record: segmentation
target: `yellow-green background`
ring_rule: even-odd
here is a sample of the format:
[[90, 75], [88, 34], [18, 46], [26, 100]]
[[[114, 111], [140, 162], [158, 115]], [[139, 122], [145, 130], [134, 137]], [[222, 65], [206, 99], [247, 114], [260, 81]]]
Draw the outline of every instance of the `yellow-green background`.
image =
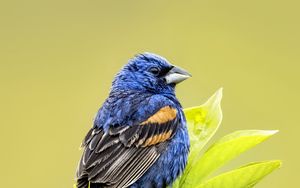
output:
[[279, 129], [280, 133], [261, 145], [245, 154], [238, 160], [229, 164], [229, 169], [250, 161], [272, 159], [283, 159], [283, 168], [268, 177], [256, 187], [272, 188], [295, 187], [299, 184], [299, 145], [300, 125], [299, 121], [300, 69], [299, 45], [300, 41], [300, 21], [299, 1], [258, 0], [248, 1], [231, 0], [227, 1], [170, 1], [155, 0], [147, 1], [54, 0], [42, 1], [2, 0], [0, 4], [0, 136], [1, 150], [0, 171], [1, 187], [44, 188], [66, 188], [72, 186], [75, 170], [81, 151], [77, 150], [86, 132], [92, 124], [94, 115], [109, 92], [110, 84], [115, 73], [136, 53], [148, 51], [163, 55], [173, 63], [185, 68], [193, 74], [193, 78], [180, 85], [177, 89], [178, 96], [184, 107], [192, 106], [201, 104], [220, 87], [224, 87], [223, 109], [224, 119], [217, 137], [239, 129]]

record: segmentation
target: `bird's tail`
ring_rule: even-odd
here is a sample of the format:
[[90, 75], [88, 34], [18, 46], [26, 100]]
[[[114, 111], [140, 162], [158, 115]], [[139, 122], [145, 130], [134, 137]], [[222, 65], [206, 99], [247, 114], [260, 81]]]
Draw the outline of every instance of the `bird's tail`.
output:
[[78, 179], [77, 178], [77, 183], [76, 187], [79, 188], [89, 188], [89, 184], [88, 177], [82, 177]]

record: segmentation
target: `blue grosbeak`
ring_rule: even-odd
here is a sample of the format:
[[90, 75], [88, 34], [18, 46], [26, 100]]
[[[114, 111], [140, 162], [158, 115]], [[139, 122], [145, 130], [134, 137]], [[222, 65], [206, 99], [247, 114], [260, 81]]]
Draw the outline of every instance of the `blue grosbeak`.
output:
[[129, 61], [116, 76], [112, 84], [112, 88], [108, 97], [96, 115], [93, 127], [87, 134], [82, 144], [84, 150], [77, 171], [77, 188], [87, 188], [89, 183], [92, 188], [102, 188], [106, 187], [117, 188], [126, 187], [135, 188], [139, 187], [144, 188], [150, 187], [157, 188], [161, 188], [171, 184], [184, 169], [186, 165], [189, 149], [189, 139], [187, 130], [185, 117], [180, 104], [175, 95], [175, 86], [180, 82], [192, 76], [184, 70], [171, 64], [164, 58], [154, 54], [148, 53], [144, 53], [138, 55]]

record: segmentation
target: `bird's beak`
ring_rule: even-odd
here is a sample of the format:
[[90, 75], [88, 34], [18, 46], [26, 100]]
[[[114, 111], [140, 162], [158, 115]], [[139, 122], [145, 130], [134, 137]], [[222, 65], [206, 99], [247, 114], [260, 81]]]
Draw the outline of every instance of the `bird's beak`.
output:
[[167, 84], [177, 84], [187, 79], [192, 76], [192, 75], [185, 70], [179, 67], [174, 66], [166, 75], [165, 78]]

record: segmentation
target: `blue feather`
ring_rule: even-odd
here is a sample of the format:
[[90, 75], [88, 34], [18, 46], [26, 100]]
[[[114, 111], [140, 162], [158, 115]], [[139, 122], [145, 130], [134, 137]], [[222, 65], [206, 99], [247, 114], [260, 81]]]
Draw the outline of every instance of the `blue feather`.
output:
[[113, 126], [131, 126], [139, 124], [147, 119], [164, 106], [171, 106], [177, 110], [177, 118], [180, 122], [176, 134], [170, 139], [166, 149], [159, 158], [142, 177], [138, 179], [135, 183], [130, 186], [131, 188], [144, 187], [165, 187], [173, 182], [182, 172], [186, 164], [189, 150], [189, 139], [186, 125], [186, 121], [180, 104], [175, 95], [175, 84], [166, 84], [164, 78], [158, 75], [154, 75], [149, 70], [153, 67], [157, 67], [162, 74], [166, 73], [174, 67], [164, 58], [154, 54], [148, 53], [138, 55], [129, 61], [118, 74], [114, 78], [111, 90], [108, 97], [96, 115], [94, 123], [94, 127], [101, 128], [106, 132]]

